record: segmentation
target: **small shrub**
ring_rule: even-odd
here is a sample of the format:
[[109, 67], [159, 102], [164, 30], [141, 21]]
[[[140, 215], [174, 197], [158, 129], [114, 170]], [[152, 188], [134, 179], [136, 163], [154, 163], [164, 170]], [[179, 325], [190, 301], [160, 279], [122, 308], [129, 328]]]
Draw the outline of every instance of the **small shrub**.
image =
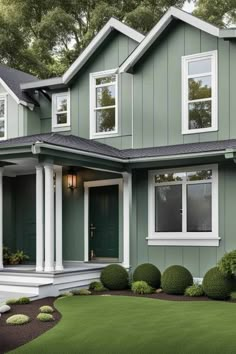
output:
[[230, 296], [231, 300], [235, 301], [236, 299], [236, 292], [234, 291], [232, 292], [231, 292]]
[[95, 291], [98, 292], [106, 291], [107, 290], [103, 285], [101, 282], [95, 281], [96, 282], [92, 282], [89, 286], [89, 290]]
[[10, 325], [22, 325], [28, 323], [30, 320], [31, 319], [27, 316], [23, 314], [16, 314], [18, 315], [14, 315], [10, 317], [6, 320], [6, 323]]
[[23, 304], [29, 304], [30, 303], [30, 299], [27, 297], [20, 297], [19, 299], [18, 297], [16, 304], [22, 305]]
[[62, 297], [68, 297], [73, 296], [73, 293], [68, 291], [68, 292], [61, 293], [59, 296]]
[[125, 268], [120, 265], [116, 264], [112, 264], [107, 266], [102, 270], [101, 275], [101, 281], [103, 285], [107, 288], [111, 290], [120, 290], [127, 289], [128, 285], [128, 273]]
[[51, 306], [45, 305], [43, 307], [42, 305], [39, 309], [41, 313], [53, 313], [54, 311], [54, 310]]
[[12, 299], [8, 299], [6, 302], [7, 305], [12, 305], [17, 304], [18, 299], [14, 298], [10, 298]]
[[234, 250], [230, 252], [225, 254], [220, 260], [218, 263], [218, 267], [221, 273], [222, 272], [224, 275], [228, 275], [235, 274], [236, 270], [236, 250]]
[[163, 273], [161, 282], [162, 284], [162, 288], [165, 293], [170, 294], [183, 295], [185, 291], [185, 289], [193, 284], [193, 278], [191, 274], [185, 267], [178, 265], [174, 265], [169, 267]]
[[89, 289], [82, 288], [80, 289], [75, 289], [71, 290], [71, 293], [74, 295], [91, 295], [91, 291], [87, 290]]
[[149, 294], [153, 292], [153, 290], [150, 285], [149, 286], [147, 282], [140, 280], [142, 281], [136, 281], [133, 283], [132, 284], [131, 288], [134, 293], [137, 294]]
[[39, 321], [46, 322], [54, 321], [55, 320], [52, 314], [48, 313], [39, 313], [37, 316], [37, 318]]
[[145, 263], [140, 265], [135, 269], [135, 270], [133, 274], [133, 279], [135, 282], [138, 281], [144, 281], [153, 288], [157, 289], [158, 288], [160, 287], [161, 275], [160, 271], [159, 270], [155, 265], [149, 263]]
[[229, 276], [224, 275], [218, 268], [219, 267], [215, 267], [211, 269], [205, 274], [205, 275], [203, 279], [203, 289], [206, 295], [210, 298], [218, 300], [224, 300], [228, 298], [229, 298], [232, 288], [232, 278]]
[[193, 285], [188, 287], [187, 289], [186, 287], [185, 294], [186, 296], [195, 297], [205, 296], [204, 295], [204, 293], [202, 285], [198, 284], [193, 284]]

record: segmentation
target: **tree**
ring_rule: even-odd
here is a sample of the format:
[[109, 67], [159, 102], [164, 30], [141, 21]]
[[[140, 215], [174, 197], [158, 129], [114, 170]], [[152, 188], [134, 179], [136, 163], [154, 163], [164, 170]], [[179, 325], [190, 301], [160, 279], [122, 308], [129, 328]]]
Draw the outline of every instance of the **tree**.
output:
[[222, 27], [227, 27], [236, 23], [236, 4], [235, 0], [195, 0], [196, 8], [196, 9], [193, 14], [217, 26]]
[[132, 27], [144, 33], [148, 32], [166, 11], [171, 6], [177, 6], [182, 7], [184, 0], [123, 0], [123, 1], [111, 0], [0, 0], [0, 62], [24, 71], [29, 72], [42, 78], [46, 78], [62, 74], [76, 58], [108, 20], [112, 16], [124, 21]]

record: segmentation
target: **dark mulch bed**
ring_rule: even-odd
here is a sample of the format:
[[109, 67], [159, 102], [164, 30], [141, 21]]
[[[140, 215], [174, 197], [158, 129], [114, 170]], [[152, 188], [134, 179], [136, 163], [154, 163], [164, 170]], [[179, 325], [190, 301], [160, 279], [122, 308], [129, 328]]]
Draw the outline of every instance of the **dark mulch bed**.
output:
[[94, 292], [92, 292], [92, 295], [112, 295], [129, 296], [144, 297], [162, 300], [177, 301], [215, 301], [210, 299], [205, 296], [199, 297], [192, 297], [181, 295], [169, 295], [165, 293], [157, 293], [141, 295], [135, 294], [130, 290], [115, 291], [114, 289], [114, 291]]
[[[57, 324], [61, 317], [60, 313], [55, 309], [55, 312], [53, 314], [55, 321], [51, 322], [42, 322], [36, 319], [39, 312], [39, 307], [44, 305], [48, 305], [53, 306], [55, 299], [54, 297], [50, 297], [34, 301], [29, 304], [25, 305], [11, 305], [11, 311], [2, 315], [0, 319], [0, 354], [3, 354], [20, 346], [32, 340], [53, 327]], [[23, 314], [28, 315], [31, 319], [30, 323], [20, 326], [12, 326], [6, 324], [6, 319], [15, 314]]]

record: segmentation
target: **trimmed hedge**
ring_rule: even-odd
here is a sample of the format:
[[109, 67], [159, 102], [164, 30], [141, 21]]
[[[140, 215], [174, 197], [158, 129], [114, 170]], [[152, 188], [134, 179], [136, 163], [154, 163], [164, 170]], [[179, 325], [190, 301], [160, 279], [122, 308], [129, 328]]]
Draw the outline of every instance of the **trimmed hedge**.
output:
[[107, 266], [102, 270], [101, 275], [101, 281], [104, 286], [108, 289], [113, 290], [123, 290], [127, 288], [128, 288], [128, 277], [129, 279], [128, 273], [125, 268], [120, 265], [116, 264], [112, 264]]
[[203, 279], [203, 289], [206, 295], [210, 298], [218, 300], [224, 300], [230, 297], [230, 295], [232, 288], [232, 277], [224, 275], [217, 267], [214, 267], [209, 270], [205, 275]]
[[183, 295], [185, 291], [186, 288], [192, 285], [193, 285], [193, 278], [191, 274], [185, 267], [178, 265], [175, 265], [168, 267], [164, 272], [162, 276], [161, 283], [163, 291], [168, 294]]
[[145, 263], [140, 265], [135, 269], [135, 270], [133, 274], [133, 279], [135, 282], [138, 281], [144, 281], [153, 288], [157, 289], [158, 288], [160, 287], [161, 278], [161, 274], [158, 268], [154, 265], [150, 263]]

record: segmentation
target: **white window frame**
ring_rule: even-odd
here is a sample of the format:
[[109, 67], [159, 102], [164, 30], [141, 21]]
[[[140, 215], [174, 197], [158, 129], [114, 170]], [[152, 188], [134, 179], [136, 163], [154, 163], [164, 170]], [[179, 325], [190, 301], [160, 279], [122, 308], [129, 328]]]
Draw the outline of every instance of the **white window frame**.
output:
[[[57, 93], [52, 94], [52, 131], [61, 131], [70, 130], [71, 123], [70, 112], [70, 91], [68, 88], [68, 91]], [[57, 97], [61, 97], [63, 96], [67, 96], [67, 123], [61, 124], [57, 124], [57, 118], [56, 113], [57, 115], [57, 110], [56, 103]]]
[[[90, 139], [99, 138], [104, 138], [108, 137], [117, 136], [118, 134], [118, 101], [119, 97], [118, 92], [118, 78], [117, 69], [111, 69], [113, 70], [108, 70], [100, 72], [90, 73]], [[96, 79], [101, 77], [108, 76], [112, 76], [115, 75], [116, 79], [116, 80], [115, 84], [113, 83], [108, 83], [107, 86], [114, 84], [115, 86], [116, 97], [115, 99], [116, 104], [112, 106], [106, 107], [107, 108], [114, 108], [115, 106], [115, 128], [113, 131], [103, 132], [96, 132], [96, 110], [102, 109], [100, 108], [96, 108], [96, 87], [99, 87], [99, 85], [96, 85]], [[100, 86], [104, 86], [107, 84], [103, 84]]]
[[[217, 131], [218, 129], [218, 69], [217, 50], [185, 56], [182, 56], [182, 134], [192, 134], [208, 132]], [[212, 94], [211, 98], [212, 104], [211, 127], [207, 128], [189, 129], [189, 116], [188, 105], [189, 101], [192, 102], [198, 102], [209, 101], [210, 99], [208, 98], [196, 100], [188, 100], [188, 78], [195, 78], [203, 76], [211, 76], [212, 80]], [[188, 75], [188, 63], [194, 61], [199, 61], [203, 59], [207, 59], [211, 59], [212, 67], [211, 72], [202, 74]]]
[[0, 141], [8, 139], [7, 138], [7, 133], [8, 129], [7, 131], [8, 126], [7, 115], [7, 94], [0, 94], [0, 100], [4, 100], [4, 117], [2, 117], [1, 116], [0, 121], [4, 121], [5, 123], [4, 128], [5, 126], [4, 137], [0, 137]]
[[[205, 165], [172, 169], [158, 170], [150, 170], [148, 176], [148, 238], [147, 236], [148, 245], [182, 246], [219, 246], [219, 242], [220, 238], [218, 234], [219, 233], [218, 220], [219, 219], [218, 214], [218, 164], [213, 164], [211, 165]], [[182, 188], [182, 207], [183, 209], [182, 218], [183, 232], [155, 232], [155, 186], [165, 186], [169, 184], [170, 185], [182, 184], [184, 188]], [[186, 184], [212, 183], [212, 232], [187, 232], [186, 229], [187, 221]], [[155, 183], [154, 180], [156, 174], [162, 174], [169, 173], [198, 171], [201, 170], [212, 170], [212, 180], [200, 180], [193, 182], [179, 181], [171, 182]]]

